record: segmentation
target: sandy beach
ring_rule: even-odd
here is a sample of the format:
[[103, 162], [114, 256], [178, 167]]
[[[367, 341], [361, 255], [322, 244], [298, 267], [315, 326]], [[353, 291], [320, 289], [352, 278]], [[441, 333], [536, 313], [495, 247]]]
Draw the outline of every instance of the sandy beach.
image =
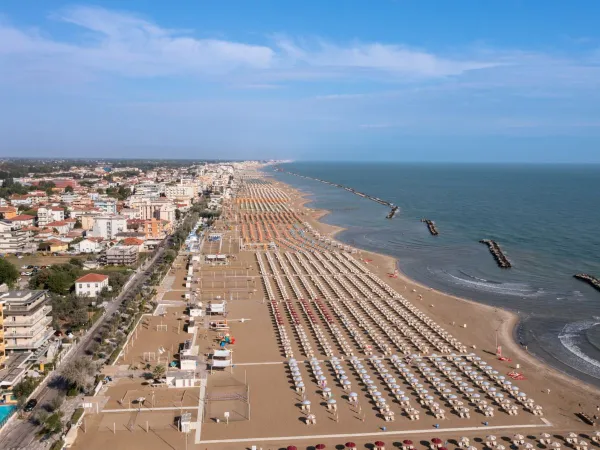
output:
[[[520, 347], [511, 335], [519, 317], [505, 311], [441, 293], [412, 281], [397, 270], [397, 261], [393, 257], [354, 249], [334, 239], [342, 229], [322, 222], [328, 211], [309, 209], [307, 195], [270, 177], [254, 173], [210, 233], [220, 236], [196, 256], [182, 254], [160, 289], [160, 306], [154, 314], [143, 319], [113, 371], [116, 378], [99, 392], [104, 410], [86, 412], [86, 432], [79, 434], [74, 449], [132, 448], [161, 449], [199, 448], [221, 450], [247, 448], [280, 449], [290, 447], [313, 449], [318, 442], [334, 448], [351, 440], [359, 448], [372, 448], [378, 439], [402, 448], [402, 440], [412, 440], [417, 448], [433, 449], [430, 439], [435, 435], [449, 448], [461, 447], [457, 439], [467, 436], [476, 450], [490, 449], [485, 435], [496, 434], [500, 445], [511, 446], [514, 433], [526, 435], [525, 441], [539, 449], [551, 448], [549, 442], [540, 442], [541, 433], [548, 432], [563, 446], [568, 432], [574, 432], [582, 439], [593, 440], [595, 428], [584, 423], [576, 414], [583, 411], [592, 417], [600, 403], [599, 392], [542, 364]], [[139, 370], [146, 365], [150, 371], [159, 361], [172, 362], [171, 376], [188, 376], [177, 367], [186, 344], [198, 360], [194, 383], [187, 387], [155, 387]], [[205, 317], [191, 330], [187, 294], [204, 303], [227, 300], [227, 314]], [[231, 345], [231, 365], [225, 369], [211, 367], [212, 355], [222, 344], [226, 332], [209, 324], [221, 323], [236, 343]], [[181, 433], [179, 421], [185, 412], [191, 413], [192, 432]], [[215, 264], [203, 256], [227, 251], [227, 264]], [[500, 360], [495, 353], [499, 345], [506, 360]]]
[[[551, 390], [576, 389], [568, 395], [577, 395], [576, 399], [570, 403], [578, 409], [580, 403], [591, 414], [596, 413], [596, 406], [600, 405], [600, 394], [597, 388], [556, 370], [529, 354], [514, 338], [514, 331], [518, 325], [519, 317], [512, 312], [448, 294], [423, 285], [407, 277], [399, 268], [398, 260], [391, 256], [358, 249], [363, 259], [373, 259], [372, 266], [383, 276], [393, 273], [397, 273], [397, 278], [389, 278], [385, 280], [396, 288], [406, 297], [419, 303], [427, 308], [427, 313], [443, 323], [450, 324], [455, 323], [453, 333], [459, 332], [472, 342], [476, 342], [488, 352], [496, 353], [496, 343], [502, 346], [503, 352], [513, 360], [511, 366], [520, 365], [521, 369], [541, 377]], [[295, 196], [298, 207], [306, 208], [308, 221], [322, 233], [333, 239], [345, 228], [321, 222], [330, 212], [309, 207], [311, 200], [307, 198], [308, 194], [299, 191], [287, 184], [277, 180], [276, 184], [289, 191]], [[460, 328], [461, 322], [469, 324], [467, 329]], [[423, 295], [423, 299], [418, 298], [419, 294]], [[567, 399], [561, 395], [561, 399]]]

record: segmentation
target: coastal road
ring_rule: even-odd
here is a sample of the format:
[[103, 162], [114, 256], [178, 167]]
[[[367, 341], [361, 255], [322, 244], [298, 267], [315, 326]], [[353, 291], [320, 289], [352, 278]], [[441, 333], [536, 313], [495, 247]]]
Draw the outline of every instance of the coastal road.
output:
[[[129, 279], [118, 296], [106, 305], [106, 311], [86, 333], [80, 340], [76, 347], [61, 361], [61, 368], [73, 360], [85, 356], [87, 350], [98, 336], [97, 332], [106, 321], [115, 313], [126, 298], [136, 294], [138, 290], [150, 277], [152, 273], [148, 269], [161, 259], [166, 248], [166, 243], [171, 241], [169, 237], [161, 245], [153, 257], [142, 265]], [[47, 446], [37, 440], [36, 435], [41, 431], [41, 427], [28, 420], [15, 419], [0, 431], [0, 448], [4, 450], [23, 449], [31, 450], [47, 448]], [[34, 397], [39, 401], [36, 409], [51, 401], [55, 397], [64, 392], [54, 386], [60, 386], [60, 367], [55, 373], [49, 376], [38, 388], [38, 392]]]

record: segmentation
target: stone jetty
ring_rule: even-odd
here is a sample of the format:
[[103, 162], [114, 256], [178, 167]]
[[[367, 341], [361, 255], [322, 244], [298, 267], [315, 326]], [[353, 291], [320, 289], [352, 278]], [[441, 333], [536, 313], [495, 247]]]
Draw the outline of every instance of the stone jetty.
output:
[[574, 277], [589, 284], [593, 287], [598, 290], [600, 290], [600, 280], [592, 275], [586, 274], [580, 273], [582, 274], [578, 274], [574, 275]]
[[479, 241], [479, 242], [484, 244], [488, 246], [490, 252], [494, 257], [499, 267], [504, 268], [511, 268], [512, 266], [510, 262], [504, 254], [497, 242], [492, 240], [484, 239]]
[[341, 184], [335, 183], [329, 181], [292, 172], [284, 170], [277, 166], [276, 171], [299, 177], [316, 181], [345, 190], [361, 197], [366, 198], [370, 200], [385, 206], [389, 207], [391, 210], [386, 217], [386, 218], [390, 219], [394, 217], [398, 211], [399, 207], [390, 202], [389, 202], [378, 197], [372, 196], [362, 192], [358, 191], [353, 188], [345, 186]]
[[426, 219], [421, 219], [421, 222], [425, 223], [427, 226], [431, 234], [432, 235], [436, 236], [440, 234], [439, 233], [435, 224], [432, 220]]

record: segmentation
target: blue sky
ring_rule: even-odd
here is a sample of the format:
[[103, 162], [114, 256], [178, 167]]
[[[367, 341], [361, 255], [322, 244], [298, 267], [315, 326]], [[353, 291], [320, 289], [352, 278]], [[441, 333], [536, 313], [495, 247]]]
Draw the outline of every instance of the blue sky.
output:
[[600, 36], [597, 30], [600, 1], [404, 1], [400, 0], [292, 1], [185, 1], [140, 0], [69, 3], [56, 1], [4, 0], [0, 5], [0, 156], [200, 157], [428, 161], [600, 162]]

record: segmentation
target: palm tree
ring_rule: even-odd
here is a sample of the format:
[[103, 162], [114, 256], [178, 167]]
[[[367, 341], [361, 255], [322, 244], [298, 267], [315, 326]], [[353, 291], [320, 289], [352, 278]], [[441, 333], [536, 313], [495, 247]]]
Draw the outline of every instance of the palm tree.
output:
[[153, 376], [155, 380], [159, 380], [165, 376], [166, 370], [165, 366], [163, 365], [156, 365], [152, 373]]

